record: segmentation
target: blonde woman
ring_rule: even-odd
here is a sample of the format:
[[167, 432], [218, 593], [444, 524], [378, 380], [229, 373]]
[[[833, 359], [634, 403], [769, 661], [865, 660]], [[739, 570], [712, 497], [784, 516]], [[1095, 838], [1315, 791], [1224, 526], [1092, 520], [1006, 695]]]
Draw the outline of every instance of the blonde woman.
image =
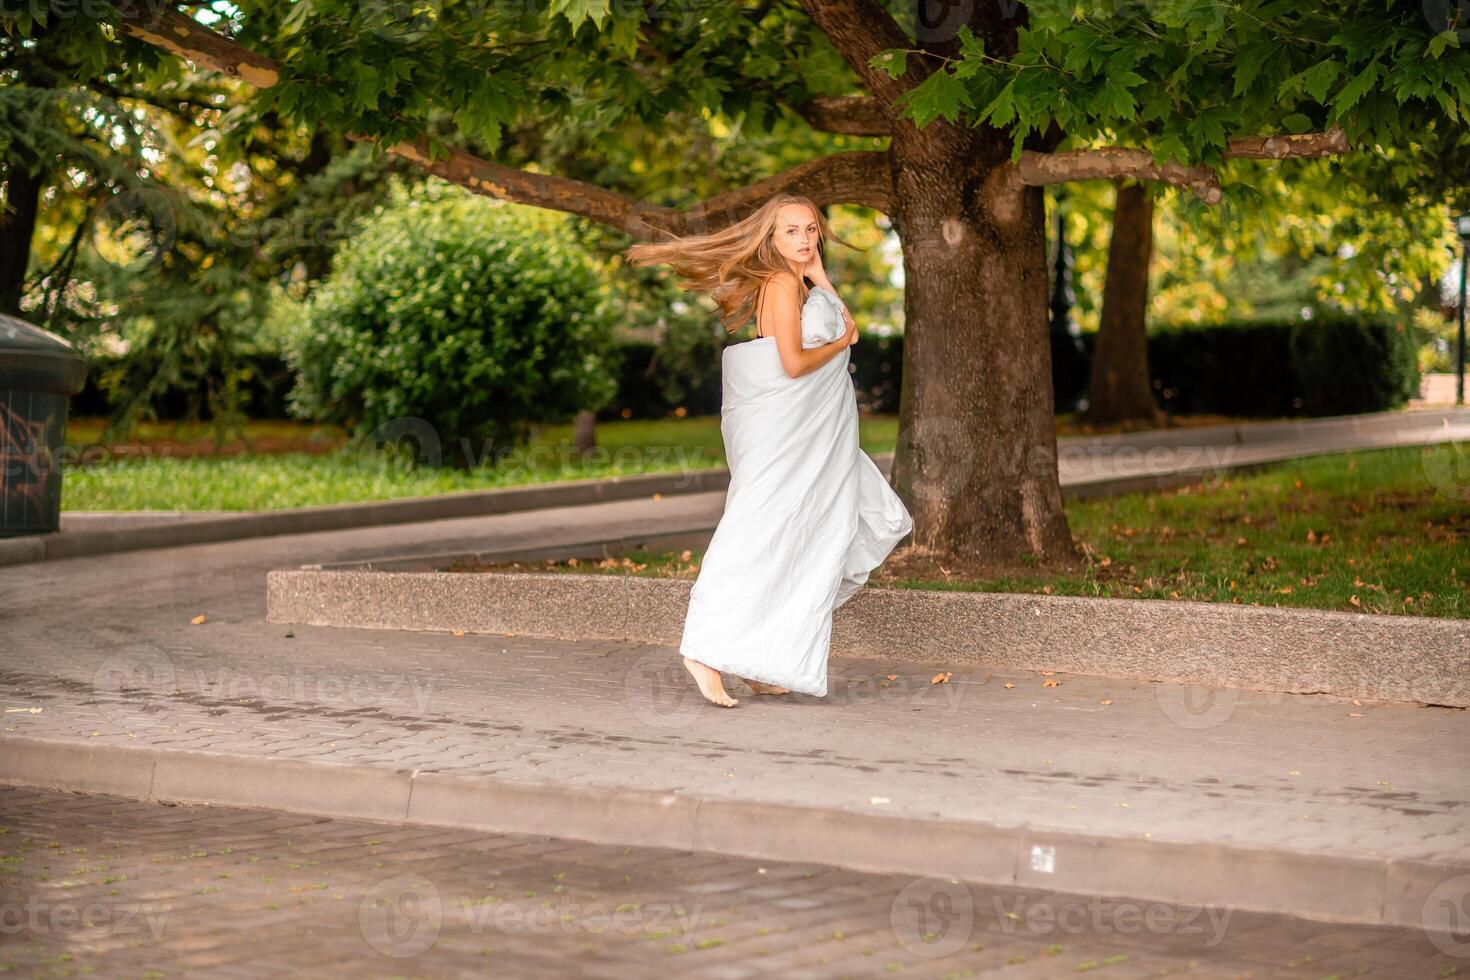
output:
[[724, 510], [693, 583], [679, 652], [705, 699], [730, 708], [739, 702], [725, 690], [723, 673], [740, 678], [756, 694], [826, 694], [832, 613], [856, 592], [912, 527], [911, 515], [872, 460], [859, 448], [856, 400], [848, 368], [850, 347], [859, 339], [855, 322], [833, 287], [823, 266], [823, 244], [830, 234], [824, 218], [809, 198], [781, 193], [742, 220], [713, 234], [635, 245], [625, 253], [634, 265], [670, 264], [688, 289], [708, 293], [720, 306], [722, 322], [730, 332], [756, 317], [756, 337], [723, 348], [721, 428], [730, 474]]

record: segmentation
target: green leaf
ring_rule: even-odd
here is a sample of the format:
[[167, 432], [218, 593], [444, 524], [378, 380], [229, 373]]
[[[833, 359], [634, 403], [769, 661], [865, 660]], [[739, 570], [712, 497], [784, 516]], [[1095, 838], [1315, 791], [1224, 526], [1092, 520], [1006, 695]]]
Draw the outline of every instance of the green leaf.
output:
[[632, 59], [636, 56], [644, 25], [641, 18], [633, 16], [614, 16], [612, 29], [607, 35], [610, 46], [624, 57]]
[[968, 24], [963, 24], [957, 32], [961, 42], [961, 55], [965, 58], [983, 59], [985, 52], [984, 39], [974, 34]]
[[1306, 71], [1302, 73], [1303, 87], [1313, 100], [1319, 103], [1325, 102], [1328, 89], [1341, 73], [1343, 67], [1339, 62], [1330, 59], [1319, 63]]
[[1136, 101], [1130, 92], [1116, 78], [1110, 77], [1105, 80], [1103, 91], [1101, 95], [1101, 103], [1100, 107], [1104, 113], [1123, 119], [1131, 117], [1136, 107]]
[[1382, 70], [1379, 62], [1375, 60], [1339, 90], [1332, 106], [1332, 118], [1338, 119], [1356, 104], [1376, 82], [1381, 74]]
[[942, 67], [935, 71], [923, 82], [906, 94], [903, 116], [914, 120], [919, 129], [941, 116], [952, 123], [957, 121], [962, 107], [973, 108], [969, 94], [964, 85], [948, 71]]
[[1456, 30], [1448, 29], [1436, 35], [1430, 40], [1427, 50], [1431, 58], [1438, 59], [1448, 46], [1461, 47]]
[[891, 78], [896, 79], [902, 77], [906, 71], [907, 52], [902, 49], [885, 49], [872, 57], [869, 61], [869, 66], [886, 72]]
[[1341, 74], [1342, 65], [1334, 59], [1327, 59], [1284, 80], [1278, 90], [1277, 97], [1279, 101], [1289, 101], [1289, 96], [1302, 91], [1316, 102], [1325, 102], [1327, 91], [1335, 79]]
[[1240, 53], [1235, 60], [1234, 85], [1233, 92], [1234, 96], [1240, 96], [1249, 91], [1252, 85], [1259, 76], [1265, 64], [1278, 50], [1276, 44], [1259, 44]]
[[313, 4], [308, 0], [304, 0], [293, 5], [290, 11], [282, 21], [280, 31], [283, 36], [288, 36], [295, 33], [304, 24], [306, 19], [313, 11]]
[[553, 0], [547, 12], [552, 17], [561, 13], [568, 21], [574, 35], [585, 20], [591, 19], [600, 32], [604, 20], [608, 14], [608, 0]]
[[1008, 125], [1015, 120], [1017, 115], [1015, 110], [1014, 97], [1015, 80], [1013, 77], [979, 115], [982, 120], [987, 120], [994, 126], [1003, 127]]

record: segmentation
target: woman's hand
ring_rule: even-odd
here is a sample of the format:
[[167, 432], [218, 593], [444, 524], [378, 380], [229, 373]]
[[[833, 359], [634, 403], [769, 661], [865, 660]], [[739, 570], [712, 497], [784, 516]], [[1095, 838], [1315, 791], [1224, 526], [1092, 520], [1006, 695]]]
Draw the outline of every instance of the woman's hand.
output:
[[803, 267], [803, 274], [817, 285], [832, 288], [823, 264], [821, 250], [814, 247], [810, 258]]
[[842, 314], [847, 325], [847, 333], [846, 337], [848, 345], [851, 346], [857, 342], [859, 335], [854, 318], [844, 305], [842, 310]]

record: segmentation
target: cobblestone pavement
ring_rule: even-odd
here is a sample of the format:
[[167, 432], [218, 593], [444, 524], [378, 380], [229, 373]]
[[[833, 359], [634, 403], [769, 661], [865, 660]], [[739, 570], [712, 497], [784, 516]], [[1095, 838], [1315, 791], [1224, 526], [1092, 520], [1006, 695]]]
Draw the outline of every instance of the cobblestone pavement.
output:
[[666, 973], [695, 978], [875, 976], [1049, 978], [1093, 973], [1101, 977], [1442, 978], [1470, 968], [1470, 946], [1449, 935], [1386, 927], [1345, 927], [1282, 916], [881, 875], [651, 848], [616, 847], [543, 837], [404, 827], [243, 809], [159, 805], [109, 797], [0, 788], [0, 972], [36, 976], [165, 977], [359, 976], [646, 977]]
[[749, 698], [731, 711], [701, 703], [669, 646], [292, 626], [264, 623], [266, 570], [335, 558], [410, 529], [394, 526], [206, 545], [0, 568], [0, 700], [5, 734], [494, 775], [501, 778], [643, 789], [1124, 836], [1291, 848], [1299, 851], [1464, 862], [1470, 853], [1470, 712], [1088, 677], [958, 668], [944, 684], [929, 683], [941, 666], [834, 659], [830, 697]]

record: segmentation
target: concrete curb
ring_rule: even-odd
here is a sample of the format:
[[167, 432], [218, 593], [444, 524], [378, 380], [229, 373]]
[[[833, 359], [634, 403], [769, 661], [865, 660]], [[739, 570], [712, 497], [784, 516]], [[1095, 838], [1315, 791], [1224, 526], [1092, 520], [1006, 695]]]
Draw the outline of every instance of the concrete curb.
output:
[[978, 883], [1033, 887], [1078, 894], [1290, 914], [1323, 921], [1436, 928], [1442, 911], [1427, 902], [1435, 886], [1470, 871], [1470, 863], [1432, 862], [1222, 845], [1204, 841], [1123, 838], [1050, 831], [1044, 828], [895, 816], [850, 809], [823, 809], [664, 792], [506, 780], [502, 778], [190, 751], [0, 736], [0, 784], [117, 795], [146, 800], [254, 807], [384, 822], [552, 836], [628, 846], [655, 846], [784, 861], [812, 862], [871, 872], [953, 877]]
[[562, 482], [391, 500], [241, 513], [235, 516], [102, 529], [61, 532], [0, 540], [0, 566], [35, 561], [282, 535], [488, 515], [643, 498], [656, 493], [666, 495], [697, 493], [726, 489], [730, 480], [727, 468]]
[[[1470, 619], [1376, 615], [1218, 603], [875, 588], [862, 590], [834, 614], [831, 654], [838, 656], [1129, 677], [1233, 689], [1331, 694], [1346, 697], [1470, 707]], [[266, 622], [354, 628], [510, 633], [569, 639], [607, 639], [666, 645], [680, 642], [691, 582], [677, 579], [570, 573], [465, 573], [304, 570], [268, 571]]]
[[[157, 523], [134, 527], [119, 518], [109, 522], [113, 526], [15, 538], [0, 538], [0, 566], [81, 556], [350, 528], [476, 516], [640, 498], [657, 493], [668, 495], [716, 491], [728, 488], [729, 470], [720, 468], [678, 473], [552, 483], [393, 500], [251, 512], [224, 517], [160, 517]], [[1425, 432], [1443, 427], [1445, 419], [1470, 420], [1470, 409], [1431, 408], [1304, 420], [1156, 430], [1122, 435], [1066, 437], [1058, 441], [1059, 451], [1085, 452], [1121, 442], [1144, 452], [1153, 447], [1204, 446], [1254, 446], [1310, 433], [1366, 436], [1406, 428]], [[1062, 488], [1064, 499], [1101, 497], [1198, 483], [1206, 477], [1268, 468], [1285, 459], [1346, 451], [1339, 446], [1325, 449], [1285, 451], [1269, 460], [1186, 466], [1173, 471], [1067, 481]], [[885, 474], [890, 469], [893, 453], [871, 456]]]

